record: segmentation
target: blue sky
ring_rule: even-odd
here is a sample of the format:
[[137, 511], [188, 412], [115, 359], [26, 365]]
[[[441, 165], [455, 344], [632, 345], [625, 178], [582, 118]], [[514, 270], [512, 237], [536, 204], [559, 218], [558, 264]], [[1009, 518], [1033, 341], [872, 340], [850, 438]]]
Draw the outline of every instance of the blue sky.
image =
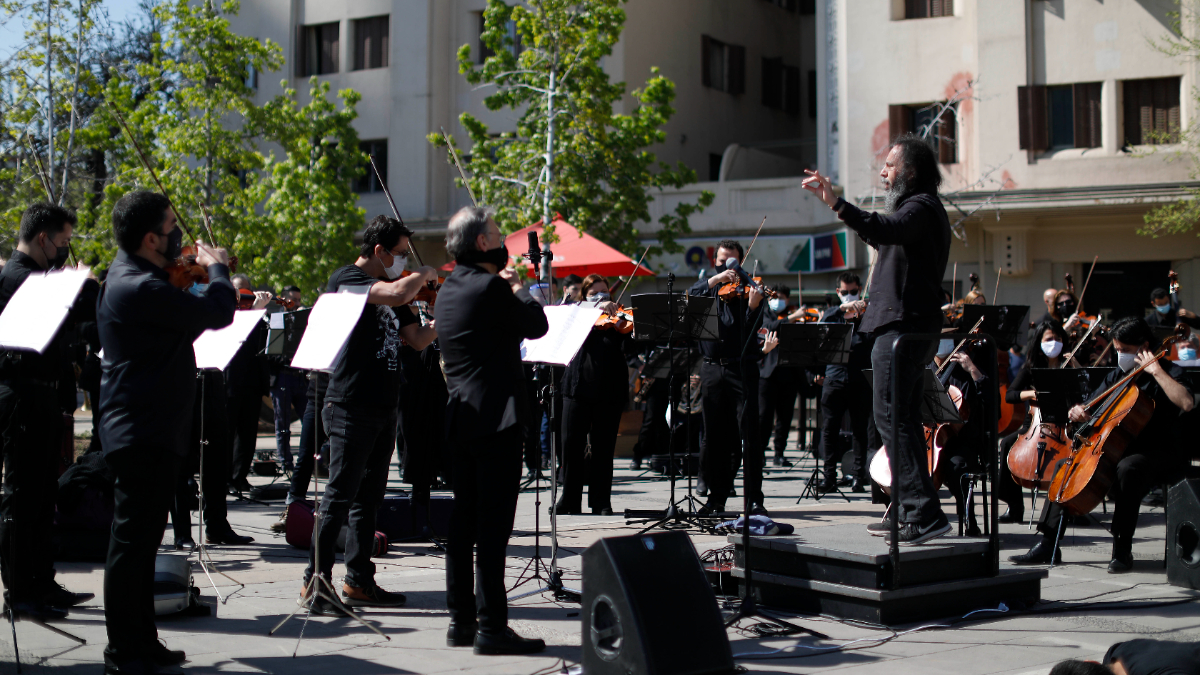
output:
[[[0, 58], [7, 56], [19, 42], [24, 32], [24, 26], [19, 22], [13, 22], [0, 28]], [[115, 23], [123, 21], [127, 16], [136, 11], [139, 0], [104, 0], [103, 4], [109, 14], [111, 20]]]

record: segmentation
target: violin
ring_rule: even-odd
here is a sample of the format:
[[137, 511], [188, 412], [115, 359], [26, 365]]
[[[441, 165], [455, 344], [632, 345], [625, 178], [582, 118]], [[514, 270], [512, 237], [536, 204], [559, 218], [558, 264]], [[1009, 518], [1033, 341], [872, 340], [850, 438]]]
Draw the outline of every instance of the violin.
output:
[[163, 269], [168, 274], [171, 285], [182, 290], [190, 288], [195, 284], [208, 284], [210, 280], [208, 274], [207, 269], [196, 262], [195, 246], [188, 246], [183, 248], [180, 256], [166, 265]]
[[[252, 309], [256, 298], [256, 294], [253, 290], [242, 288], [238, 290], [238, 310], [247, 310]], [[288, 310], [295, 309], [296, 303], [291, 300], [271, 294], [271, 301]]]
[[748, 297], [751, 288], [755, 288], [767, 298], [771, 299], [780, 297], [778, 293], [763, 286], [761, 277], [746, 277], [744, 281], [732, 282], [721, 286], [718, 291], [718, 297], [722, 300], [727, 302]]
[[812, 307], [803, 307], [788, 315], [788, 320], [797, 323], [813, 323], [821, 321], [821, 311]]
[[[412, 300], [408, 304], [419, 302], [425, 302], [431, 307], [435, 305], [438, 292], [445, 281], [444, 277], [440, 276], [435, 280], [427, 281], [425, 286], [419, 290]], [[404, 270], [399, 278], [404, 278], [414, 273], [408, 270]]]
[[605, 313], [601, 314], [594, 324], [594, 329], [599, 329], [606, 330], [610, 329], [615, 330], [620, 334], [627, 335], [633, 332], [634, 326], [634, 319], [632, 313], [632, 308], [627, 309], [618, 304], [616, 312], [612, 315]]

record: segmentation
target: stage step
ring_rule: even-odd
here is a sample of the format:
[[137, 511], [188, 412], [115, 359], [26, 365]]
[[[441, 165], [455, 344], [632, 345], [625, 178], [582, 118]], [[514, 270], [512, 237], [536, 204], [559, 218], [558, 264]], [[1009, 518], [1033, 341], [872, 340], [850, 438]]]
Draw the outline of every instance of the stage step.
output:
[[[988, 539], [982, 538], [945, 537], [920, 546], [901, 548], [900, 587], [889, 590], [892, 570], [888, 547], [882, 537], [872, 537], [861, 525], [840, 525], [797, 529], [795, 536], [750, 537], [754, 595], [761, 604], [808, 613], [820, 613], [890, 625], [957, 616], [973, 610], [997, 606], [1001, 602], [1034, 602], [1040, 598], [1040, 580], [1049, 576], [1045, 569], [1001, 567], [999, 575], [992, 575]], [[739, 592], [744, 591], [745, 559], [741, 535], [730, 535], [727, 540], [735, 546], [735, 566], [731, 575], [738, 580]]]

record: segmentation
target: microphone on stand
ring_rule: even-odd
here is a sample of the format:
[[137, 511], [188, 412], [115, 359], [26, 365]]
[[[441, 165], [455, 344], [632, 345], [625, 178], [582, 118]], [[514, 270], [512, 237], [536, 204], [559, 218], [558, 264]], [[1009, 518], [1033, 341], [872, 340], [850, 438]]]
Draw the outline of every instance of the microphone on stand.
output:
[[531, 230], [527, 233], [529, 249], [525, 256], [534, 267], [535, 277], [540, 277], [540, 263], [542, 259], [542, 253], [539, 244], [537, 232]]

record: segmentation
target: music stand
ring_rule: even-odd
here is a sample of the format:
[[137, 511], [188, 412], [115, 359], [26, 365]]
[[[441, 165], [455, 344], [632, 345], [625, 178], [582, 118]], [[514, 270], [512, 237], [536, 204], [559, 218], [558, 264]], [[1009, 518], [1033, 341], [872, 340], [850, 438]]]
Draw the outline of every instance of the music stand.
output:
[[[846, 323], [786, 323], [777, 328], [779, 343], [775, 349], [779, 352], [779, 366], [808, 367], [830, 365], [844, 365], [848, 363], [854, 325]], [[822, 465], [818, 460], [796, 503], [808, 496], [818, 501], [821, 497], [816, 485], [820, 483]], [[833, 490], [848, 502], [852, 500], [835, 484]], [[835, 421], [826, 420], [827, 424]]]
[[965, 304], [963, 308], [961, 326], [974, 326], [982, 317], [983, 321], [977, 332], [994, 336], [997, 350], [1007, 350], [1017, 343], [1027, 326], [1025, 319], [1029, 312], [1029, 306], [1019, 305], [983, 305]]
[[[87, 277], [87, 272], [72, 269], [29, 274], [11, 298], [0, 316], [0, 348], [28, 351], [43, 354], [58, 333]], [[22, 673], [15, 625], [18, 620], [27, 621], [81, 644], [86, 644], [86, 640], [53, 626], [30, 614], [18, 611], [6, 602], [5, 610], [12, 632], [17, 673]], [[10, 537], [10, 550], [5, 553], [12, 561], [19, 553]], [[10, 519], [9, 527], [17, 524]]]
[[[669, 347], [657, 349], [655, 354], [645, 363], [642, 374], [645, 378], [664, 379], [672, 386], [672, 373], [677, 372], [692, 373], [699, 361], [699, 357], [691, 354], [686, 349], [678, 348], [673, 349]], [[668, 447], [667, 453], [647, 455], [651, 462], [638, 478], [654, 470], [653, 463], [656, 457], [660, 462], [665, 457], [668, 463], [668, 472], [673, 472], [676, 468], [673, 455]], [[681, 461], [679, 465], [681, 470], [690, 470], [690, 456]], [[694, 499], [691, 495], [691, 484], [689, 480], [689, 495], [686, 499]], [[675, 420], [672, 416], [671, 428], [675, 427]], [[689, 422], [691, 412], [685, 420], [685, 424]], [[660, 481], [670, 477], [665, 475]], [[672, 415], [678, 410], [672, 409]], [[670, 390], [674, 391], [673, 385]]]
[[[320, 416], [320, 374], [332, 372], [341, 359], [352, 332], [366, 306], [369, 286], [357, 287], [344, 287], [337, 293], [322, 294], [314, 305], [310, 318], [290, 365], [294, 369], [313, 371], [316, 377], [316, 413]], [[314, 460], [313, 483], [314, 522], [311, 543], [314, 548], [313, 561], [314, 571], [302, 592], [301, 601], [267, 633], [272, 635], [301, 610], [307, 610], [292, 657], [296, 656], [308, 621], [312, 615], [312, 605], [319, 596], [325, 599], [346, 615], [390, 642], [390, 637], [346, 606], [320, 571], [320, 550], [316, 541], [322, 519], [319, 507], [319, 476]], [[320, 452], [320, 418], [313, 426], [314, 441], [313, 452]]]

